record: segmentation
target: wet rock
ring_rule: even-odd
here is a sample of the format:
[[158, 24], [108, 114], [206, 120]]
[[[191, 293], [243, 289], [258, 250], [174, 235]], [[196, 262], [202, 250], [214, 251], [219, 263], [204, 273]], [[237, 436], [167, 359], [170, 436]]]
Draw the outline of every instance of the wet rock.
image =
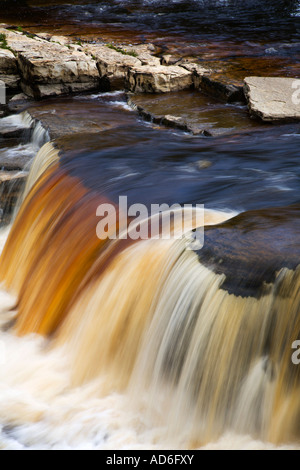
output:
[[159, 124], [168, 127], [175, 129], [197, 136], [201, 135], [204, 136], [209, 137], [213, 135], [211, 132], [206, 129], [202, 127], [199, 127], [190, 123], [189, 123], [180, 117], [178, 116], [166, 115], [160, 117], [160, 121]]
[[212, 162], [207, 160], [199, 160], [197, 163], [197, 167], [199, 170], [206, 169], [212, 166]]
[[9, 223], [11, 215], [17, 203], [19, 197], [22, 191], [26, 181], [27, 173], [23, 172], [7, 171], [0, 171], [0, 222], [3, 226], [3, 224]]
[[141, 66], [141, 61], [137, 58], [127, 54], [119, 52], [106, 46], [100, 45], [88, 45], [86, 49], [96, 61], [101, 80], [100, 84], [101, 88], [106, 91], [124, 89], [125, 85], [125, 80], [129, 69], [137, 66]]
[[0, 171], [0, 186], [3, 191], [3, 187], [8, 187], [8, 183], [12, 183], [16, 181], [24, 181], [27, 175], [27, 173], [26, 172], [12, 171]]
[[168, 116], [164, 123], [169, 126], [172, 121], [172, 127], [184, 130], [195, 135], [218, 136], [243, 132], [248, 132], [252, 130], [256, 132], [262, 126], [265, 130], [265, 125], [256, 120], [250, 118], [247, 107], [233, 104], [221, 103], [214, 99], [196, 90], [187, 90], [174, 93], [156, 94], [130, 94], [128, 100], [128, 104], [139, 113], [142, 118], [148, 121], [161, 124], [164, 117]]
[[275, 54], [279, 52], [274, 48], [273, 47], [271, 48], [265, 49], [265, 53], [268, 54]]
[[201, 77], [199, 84], [201, 90], [210, 95], [229, 103], [238, 102], [245, 102], [245, 98], [243, 89], [243, 85], [238, 82], [229, 79], [218, 74], [213, 74], [213, 73], [209, 75], [205, 74], [204, 73]]
[[155, 67], [145, 66], [131, 68], [128, 72], [127, 79], [127, 86], [129, 90], [133, 92], [150, 93], [163, 93], [191, 88], [193, 84], [192, 73], [182, 67], [174, 66], [159, 66]]
[[194, 135], [201, 135], [210, 136], [212, 135], [209, 131], [197, 127], [187, 123], [183, 118], [179, 116], [167, 115], [158, 115], [151, 112], [145, 109], [141, 106], [135, 104], [134, 100], [129, 97], [128, 103], [132, 108], [136, 110], [141, 117], [146, 121], [154, 124], [180, 130], [184, 132], [190, 133]]
[[[53, 109], [53, 104], [51, 100], [38, 105], [33, 105], [26, 109], [26, 114], [27, 112], [33, 121], [38, 121], [47, 132], [51, 140], [60, 139], [65, 142], [70, 141], [73, 146], [75, 135], [78, 139], [78, 143], [82, 138], [83, 142], [87, 134], [91, 139], [91, 135], [95, 135], [95, 140], [99, 139], [100, 132], [113, 132], [116, 127], [128, 125], [128, 122], [136, 123], [136, 117], [135, 113], [120, 110], [116, 107], [108, 106], [106, 101], [90, 99], [85, 96], [79, 96], [75, 99], [67, 96], [64, 100], [60, 100], [55, 103], [55, 109]], [[120, 94], [117, 99], [122, 100]], [[85, 119], [81, 118], [85, 112]], [[82, 142], [81, 147], [85, 145]], [[126, 100], [124, 104], [126, 107]]]
[[17, 113], [23, 110], [31, 101], [31, 100], [26, 94], [22, 93], [21, 93], [14, 96], [10, 99], [8, 103], [8, 107], [9, 111], [13, 113]]
[[260, 118], [264, 121], [287, 121], [300, 120], [300, 81], [290, 78], [264, 77], [247, 77], [245, 81], [244, 91], [247, 98], [249, 109], [251, 114]]
[[[7, 154], [7, 151], [0, 151], [0, 169], [10, 172], [17, 171], [23, 171], [29, 165], [32, 160], [32, 156], [24, 155], [21, 154], [21, 152], [18, 154], [13, 155], [13, 158]], [[10, 142], [16, 146], [20, 143], [19, 140], [10, 140], [5, 143]]]
[[198, 253], [200, 262], [216, 273], [224, 275], [225, 278], [221, 288], [236, 296], [249, 297], [260, 297], [268, 293], [270, 287], [275, 281], [281, 269], [286, 268], [294, 270], [300, 265], [300, 218], [299, 205], [282, 208], [272, 208], [264, 210], [250, 211], [241, 214], [222, 224], [205, 228], [205, 245]]
[[176, 64], [192, 73], [193, 85], [195, 89], [200, 90], [216, 99], [230, 103], [239, 102], [246, 102], [243, 90], [243, 84], [240, 80], [235, 80], [226, 76], [222, 75], [221, 70], [211, 68], [210, 65], [205, 63], [204, 65], [186, 60], [180, 59]]
[[186, 132], [190, 132], [189, 126], [187, 124], [181, 117], [169, 115], [166, 115], [161, 118], [161, 124], [167, 127], [169, 127], [181, 130]]
[[28, 134], [29, 129], [27, 128], [29, 127], [23, 127], [25, 128], [20, 127], [8, 126], [9, 127], [0, 128], [0, 139], [19, 139], [23, 138], [24, 134]]

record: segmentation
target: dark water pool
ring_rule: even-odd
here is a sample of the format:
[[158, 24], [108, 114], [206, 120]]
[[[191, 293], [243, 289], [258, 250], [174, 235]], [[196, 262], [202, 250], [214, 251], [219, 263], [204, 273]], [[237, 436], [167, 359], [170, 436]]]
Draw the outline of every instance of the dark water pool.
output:
[[300, 73], [296, 65], [300, 58], [300, 2], [296, 0], [244, 0], [160, 0], [58, 1], [35, 0], [26, 2], [22, 0], [16, 1], [8, 0], [3, 2], [6, 6], [0, 13], [0, 20], [21, 25], [29, 30], [54, 32], [58, 34], [67, 34], [77, 37], [87, 36], [91, 41], [100, 39], [131, 43], [152, 40], [163, 49], [179, 55], [192, 56], [201, 61], [220, 61], [230, 74], [243, 79], [248, 69], [248, 75], [259, 72], [266, 75], [276, 75], [281, 74], [295, 76]]
[[[120, 96], [111, 94], [100, 94], [92, 97], [86, 96], [63, 99], [55, 102], [56, 118], [60, 116], [75, 124], [81, 122], [84, 111], [88, 117], [86, 131], [67, 137], [62, 137], [57, 141], [66, 151], [61, 163], [73, 175], [78, 177], [93, 190], [101, 191], [115, 200], [121, 195], [127, 195], [130, 203], [192, 203], [204, 204], [208, 207], [238, 210], [239, 211], [274, 206], [285, 206], [300, 202], [300, 162], [299, 158], [300, 130], [299, 125], [291, 124], [280, 126], [255, 127], [246, 132], [221, 136], [217, 138], [192, 136], [184, 133], [153, 126], [144, 122], [128, 109]], [[97, 125], [101, 131], [90, 133], [91, 126]]]

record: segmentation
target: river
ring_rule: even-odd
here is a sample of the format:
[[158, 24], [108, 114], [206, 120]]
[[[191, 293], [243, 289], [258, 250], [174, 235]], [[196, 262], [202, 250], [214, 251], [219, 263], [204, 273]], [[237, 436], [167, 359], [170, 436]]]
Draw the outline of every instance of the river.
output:
[[[254, 449], [299, 448], [299, 372], [290, 365], [291, 343], [299, 337], [299, 276], [299, 247], [300, 167], [299, 159], [300, 123], [266, 124], [250, 118], [245, 103], [224, 103], [193, 90], [164, 95], [135, 97], [159, 114], [179, 114], [218, 133], [214, 137], [199, 136], [149, 123], [138, 117], [122, 91], [104, 93], [98, 91], [29, 103], [37, 117], [45, 117], [61, 130], [55, 142], [61, 150], [60, 158], [40, 179], [33, 177], [33, 191], [12, 227], [4, 228], [1, 235], [2, 248], [9, 236], [0, 264], [0, 277], [6, 286], [0, 293], [3, 325], [17, 317], [13, 331], [5, 327], [0, 333], [0, 448], [9, 449]], [[10, 4], [0, 15], [0, 20], [32, 32], [45, 32], [93, 42], [100, 40], [130, 44], [152, 41], [161, 53], [193, 58], [202, 65], [219, 67], [228, 79], [240, 80], [250, 75], [299, 77], [300, 41], [300, 1], [176, 0], [115, 0], [105, 1], [30, 1]], [[118, 205], [119, 196], [128, 196], [128, 204], [205, 204], [208, 225], [228, 220], [223, 232], [207, 236], [207, 250], [202, 254], [186, 252], [183, 242], [165, 241], [100, 244], [95, 235], [96, 209], [101, 200]], [[19, 146], [0, 142], [0, 153], [11, 159], [18, 152], [31, 160], [47, 137]], [[223, 269], [209, 270], [211, 257], [217, 258], [220, 244], [228, 254]], [[237, 229], [230, 227], [231, 217], [246, 213], [247, 225], [241, 218]], [[238, 270], [246, 257], [259, 267]], [[43, 148], [39, 157], [43, 163], [53, 150]], [[250, 231], [256, 239], [243, 246], [244, 235]], [[227, 273], [229, 287], [222, 287], [222, 274]], [[272, 276], [265, 266], [272, 255]], [[282, 280], [271, 277], [281, 269]], [[232, 281], [232, 277], [246, 279], [245, 283]], [[232, 252], [236, 250], [239, 255], [237, 265]], [[250, 288], [247, 278], [254, 272]]]

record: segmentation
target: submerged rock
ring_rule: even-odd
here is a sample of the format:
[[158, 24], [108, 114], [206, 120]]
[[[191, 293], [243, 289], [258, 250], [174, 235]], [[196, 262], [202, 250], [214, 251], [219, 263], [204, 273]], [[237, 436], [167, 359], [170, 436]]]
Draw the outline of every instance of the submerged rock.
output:
[[27, 95], [23, 93], [19, 93], [11, 98], [8, 103], [8, 110], [13, 113], [17, 113], [23, 110], [31, 101], [31, 100]]
[[272, 208], [264, 210], [251, 211], [243, 213], [219, 225], [205, 227], [205, 245], [198, 253], [200, 262], [217, 274], [224, 275], [223, 289], [236, 296], [249, 297], [259, 297], [265, 295], [269, 292], [269, 288], [284, 268], [295, 270], [300, 264], [300, 218], [299, 205], [282, 208]]
[[260, 118], [265, 121], [287, 121], [300, 120], [300, 80], [296, 80], [292, 78], [264, 77], [249, 77], [245, 79], [245, 84], [244, 89], [248, 102], [249, 109], [251, 114]]
[[244, 132], [255, 131], [266, 127], [261, 122], [250, 118], [246, 105], [241, 107], [234, 104], [220, 103], [215, 99], [197, 90], [192, 89], [173, 93], [155, 94], [130, 94], [128, 100], [128, 104], [139, 113], [142, 118], [155, 124], [163, 125], [179, 129], [194, 135], [217, 136]]

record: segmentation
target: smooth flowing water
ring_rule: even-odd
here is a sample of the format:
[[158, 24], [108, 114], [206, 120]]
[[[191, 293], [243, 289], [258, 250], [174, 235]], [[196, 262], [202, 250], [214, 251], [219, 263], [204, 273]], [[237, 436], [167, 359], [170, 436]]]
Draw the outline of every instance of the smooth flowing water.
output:
[[[1, 247], [6, 243], [0, 262], [1, 295], [0, 370], [0, 447], [5, 448], [86, 448], [97, 449], [182, 448], [299, 448], [300, 368], [291, 361], [293, 342], [299, 338], [299, 238], [300, 124], [270, 125], [250, 120], [243, 104], [225, 104], [191, 91], [168, 96], [135, 97], [154, 110], [175, 109], [191, 121], [204, 122], [212, 129], [222, 129], [218, 137], [193, 136], [144, 122], [128, 105], [123, 92], [90, 94], [52, 99], [31, 105], [34, 115], [55, 130], [57, 150], [48, 142], [35, 157], [14, 225], [1, 234]], [[299, 73], [299, 2], [179, 1], [128, 1], [103, 2], [20, 2], [18, 14], [9, 6], [0, 19], [30, 29], [84, 37], [92, 41], [101, 38], [131, 43], [151, 40], [164, 51], [194, 57], [201, 62], [218, 62], [229, 77], [238, 78], [253, 74], [295, 76]], [[129, 203], [205, 204], [206, 243], [203, 251], [188, 250], [190, 240], [99, 240], [96, 235], [96, 208], [105, 201], [117, 206], [120, 195], [127, 196]], [[1, 152], [26, 154], [32, 147], [8, 147], [1, 143]], [[26, 114], [10, 120], [26, 120]]]

